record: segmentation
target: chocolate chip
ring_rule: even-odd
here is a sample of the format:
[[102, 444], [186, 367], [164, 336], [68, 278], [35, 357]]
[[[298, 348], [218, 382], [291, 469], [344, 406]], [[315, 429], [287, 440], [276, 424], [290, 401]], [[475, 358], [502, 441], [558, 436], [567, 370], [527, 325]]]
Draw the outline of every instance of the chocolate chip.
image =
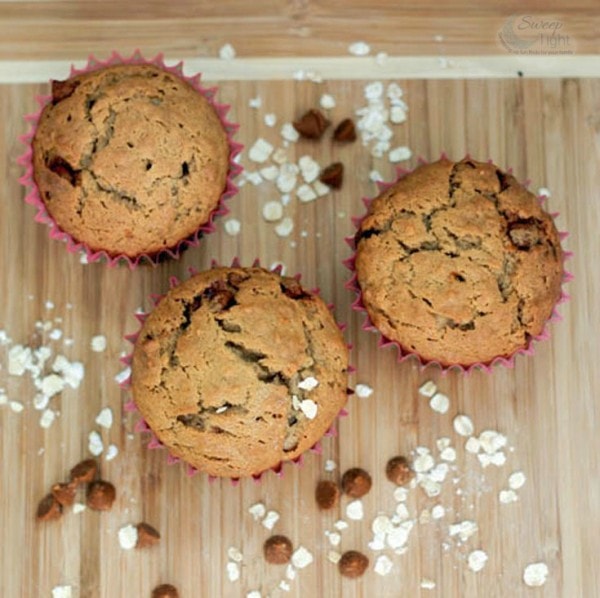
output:
[[519, 249], [527, 250], [534, 246], [540, 242], [540, 232], [538, 227], [532, 218], [532, 221], [522, 220], [509, 225], [508, 233], [512, 243]]
[[76, 491], [76, 483], [71, 482], [69, 483], [58, 483], [53, 485], [51, 489], [51, 493], [60, 504], [67, 507], [72, 505], [74, 502]]
[[327, 128], [331, 123], [319, 110], [311, 109], [304, 114], [301, 118], [293, 123], [293, 125], [297, 132], [303, 137], [310, 139], [320, 139]]
[[51, 85], [52, 103], [55, 104], [72, 95], [75, 90], [79, 85], [81, 81], [72, 80], [60, 81], [56, 80], [52, 80]]
[[287, 296], [295, 300], [309, 298], [310, 294], [305, 291], [304, 290], [298, 281], [292, 278], [285, 278], [284, 282], [280, 283], [280, 288], [283, 293]]
[[340, 491], [337, 484], [329, 480], [323, 480], [318, 482], [315, 493], [316, 502], [320, 509], [325, 510], [331, 509], [337, 505], [339, 500]]
[[39, 503], [37, 508], [36, 517], [37, 521], [49, 521], [59, 519], [62, 514], [62, 506], [56, 499], [54, 495], [50, 493], [43, 498]]
[[47, 167], [58, 176], [67, 181], [73, 186], [79, 186], [81, 183], [81, 171], [76, 169], [66, 160], [60, 156], [51, 156], [46, 162]]
[[396, 456], [389, 460], [386, 466], [386, 476], [391, 482], [399, 486], [405, 485], [414, 477], [414, 473], [411, 469], [407, 459], [402, 456]]
[[116, 497], [116, 488], [109, 482], [99, 480], [93, 482], [88, 486], [87, 491], [86, 499], [88, 507], [94, 510], [102, 511], [106, 511], [111, 509]]
[[292, 542], [285, 536], [281, 535], [274, 535], [267, 539], [264, 544], [263, 548], [265, 560], [269, 563], [274, 564], [285, 564], [290, 561], [293, 550]]
[[169, 584], [161, 584], [153, 589], [151, 598], [179, 598], [179, 594], [177, 589], [173, 585]]
[[160, 534], [155, 528], [144, 522], [142, 522], [137, 525], [138, 539], [136, 544], [136, 548], [144, 548], [156, 545], [160, 539]]
[[70, 480], [77, 484], [85, 484], [93, 481], [98, 471], [98, 467], [97, 462], [93, 459], [87, 459], [82, 461], [73, 467], [70, 472]]
[[338, 142], [354, 142], [357, 137], [354, 123], [352, 119], [346, 118], [339, 123], [335, 130], [333, 134], [333, 139]]
[[339, 162], [335, 162], [323, 169], [318, 179], [324, 184], [334, 189], [338, 189], [342, 186], [343, 180], [344, 168], [343, 164]]
[[342, 478], [341, 484], [343, 492], [353, 498], [359, 498], [368, 493], [372, 485], [372, 480], [370, 475], [364, 470], [360, 468], [352, 468], [345, 472]]
[[339, 572], [344, 576], [350, 578], [357, 578], [363, 576], [369, 565], [369, 561], [368, 557], [357, 551], [351, 550], [344, 553], [338, 563]]

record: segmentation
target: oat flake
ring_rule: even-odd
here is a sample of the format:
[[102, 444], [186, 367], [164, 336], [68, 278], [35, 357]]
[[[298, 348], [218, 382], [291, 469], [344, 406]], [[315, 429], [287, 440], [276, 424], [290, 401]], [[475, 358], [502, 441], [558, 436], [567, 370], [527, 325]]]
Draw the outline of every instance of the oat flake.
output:
[[525, 584], [531, 587], [538, 587], [544, 585], [546, 582], [549, 571], [547, 565], [541, 561], [536, 563], [531, 563], [525, 567], [523, 575], [523, 580]]
[[459, 414], [454, 418], [453, 423], [453, 427], [457, 434], [467, 437], [472, 435], [474, 431], [474, 426], [471, 418], [466, 415]]
[[474, 572], [478, 572], [482, 570], [485, 566], [488, 560], [487, 554], [482, 550], [473, 550], [468, 556], [468, 564], [469, 568]]

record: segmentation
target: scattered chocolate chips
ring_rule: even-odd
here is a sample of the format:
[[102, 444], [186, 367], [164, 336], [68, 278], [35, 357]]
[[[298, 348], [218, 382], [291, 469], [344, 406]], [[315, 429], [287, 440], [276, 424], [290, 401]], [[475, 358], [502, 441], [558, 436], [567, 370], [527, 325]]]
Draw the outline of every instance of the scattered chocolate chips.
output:
[[116, 491], [114, 486], [109, 482], [99, 480], [91, 483], [87, 489], [86, 501], [89, 508], [100, 511], [106, 511], [111, 509], [116, 497]]
[[59, 519], [62, 514], [62, 506], [56, 499], [54, 495], [50, 493], [43, 498], [39, 503], [37, 508], [36, 517], [37, 521], [49, 521]]
[[373, 483], [370, 475], [364, 470], [360, 468], [353, 468], [346, 471], [343, 476], [341, 481], [342, 491], [349, 496], [355, 498], [360, 498], [369, 492]]
[[334, 189], [338, 189], [342, 186], [343, 180], [344, 168], [343, 164], [339, 162], [335, 162], [323, 169], [319, 177], [320, 182]]
[[173, 585], [169, 584], [161, 584], [153, 589], [152, 593], [151, 598], [179, 598], [179, 594], [177, 589]]
[[76, 491], [76, 484], [72, 482], [70, 483], [59, 483], [52, 485], [51, 492], [54, 497], [61, 505], [66, 507], [70, 506], [74, 503]]
[[354, 142], [357, 137], [354, 123], [352, 119], [348, 118], [342, 120], [335, 129], [333, 135], [333, 139], [338, 142]]
[[357, 551], [351, 550], [344, 553], [338, 563], [339, 572], [344, 576], [350, 578], [358, 578], [364, 574], [369, 565], [369, 561], [368, 557]]
[[98, 466], [96, 460], [92, 459], [87, 459], [82, 461], [73, 467], [70, 472], [70, 480], [76, 484], [85, 484], [93, 481], [97, 474], [98, 470]]
[[264, 544], [263, 548], [265, 560], [269, 563], [274, 564], [285, 564], [289, 562], [291, 558], [293, 550], [292, 542], [285, 536], [281, 535], [274, 535], [267, 539]]
[[310, 139], [320, 139], [325, 131], [331, 123], [319, 110], [314, 109], [310, 109], [298, 120], [293, 122], [293, 125], [297, 132], [303, 137]]
[[62, 100], [72, 95], [75, 90], [79, 85], [81, 81], [71, 80], [60, 81], [56, 80], [51, 80], [51, 90], [52, 100], [53, 104], [56, 104]]
[[144, 522], [141, 522], [136, 526], [138, 534], [138, 538], [136, 548], [145, 548], [150, 547], [155, 545], [159, 542], [160, 538], [160, 534], [155, 528]]
[[414, 477], [414, 473], [410, 467], [408, 460], [402, 456], [396, 456], [389, 460], [386, 466], [386, 476], [391, 482], [399, 486], [402, 486], [406, 484]]
[[339, 501], [340, 490], [337, 485], [333, 481], [323, 480], [318, 482], [315, 493], [316, 502], [320, 509], [325, 510], [331, 509], [337, 505]]

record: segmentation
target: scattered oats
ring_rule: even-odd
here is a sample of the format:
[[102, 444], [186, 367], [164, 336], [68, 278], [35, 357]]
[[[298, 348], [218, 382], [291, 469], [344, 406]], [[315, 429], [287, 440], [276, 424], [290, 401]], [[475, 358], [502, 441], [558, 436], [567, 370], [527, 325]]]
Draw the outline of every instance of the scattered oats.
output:
[[74, 514], [78, 514], [86, 510], [87, 506], [83, 503], [77, 502], [75, 503], [74, 503], [72, 507], [72, 511]]
[[382, 175], [376, 170], [371, 170], [369, 174], [369, 180], [376, 183], [378, 182], [382, 182], [384, 179]]
[[408, 147], [404, 146], [398, 146], [389, 152], [388, 157], [390, 162], [395, 163], [408, 160], [412, 157], [412, 151]]
[[0, 406], [2, 405], [6, 405], [8, 402], [8, 398], [4, 391], [1, 391], [0, 394]]
[[0, 330], [0, 346], [4, 346], [10, 343], [12, 339], [8, 336], [5, 330]]
[[534, 587], [538, 587], [544, 585], [546, 582], [549, 571], [547, 565], [541, 561], [537, 563], [531, 563], [525, 567], [523, 575], [523, 580], [527, 586]]
[[113, 422], [113, 413], [110, 407], [104, 407], [99, 413], [95, 420], [96, 424], [107, 429], [111, 429]]
[[300, 382], [299, 381], [298, 386], [301, 390], [310, 391], [318, 386], [319, 382], [314, 376], [309, 376]]
[[325, 462], [324, 468], [326, 472], [331, 472], [337, 469], [337, 465], [335, 461], [328, 458]]
[[413, 468], [415, 472], [420, 473], [424, 473], [429, 471], [435, 466], [435, 462], [432, 456], [428, 453], [418, 455], [413, 462]]
[[474, 426], [471, 418], [465, 415], [459, 414], [454, 418], [453, 422], [453, 426], [456, 433], [462, 436], [468, 437], [472, 435], [474, 431]]
[[473, 535], [478, 531], [477, 523], [473, 521], [466, 520], [455, 524], [451, 524], [449, 527], [449, 533], [451, 537], [458, 535], [461, 541], [465, 542]]
[[71, 586], [63, 585], [61, 586], [55, 586], [52, 590], [52, 598], [72, 598], [72, 590]]
[[239, 580], [240, 574], [240, 568], [238, 564], [232, 561], [229, 561], [226, 566], [227, 575], [230, 582], [235, 582]]
[[397, 518], [398, 516], [399, 521], [403, 521], [409, 518], [410, 515], [407, 507], [405, 503], [404, 502], [400, 502], [396, 507], [395, 511]]
[[292, 564], [288, 564], [286, 568], [286, 578], [292, 581], [296, 578], [297, 574], [296, 570]]
[[12, 411], [16, 413], [20, 413], [24, 410], [24, 406], [22, 402], [12, 400], [10, 401], [9, 402], [9, 406]]
[[92, 351], [97, 352], [102, 352], [106, 349], [107, 345], [107, 338], [103, 335], [97, 335], [91, 338], [91, 347]]
[[276, 163], [280, 165], [282, 165], [288, 162], [287, 151], [283, 148], [279, 148], [273, 153], [272, 158], [272, 160]]
[[46, 429], [50, 428], [54, 421], [56, 417], [56, 413], [50, 409], [45, 409], [41, 415], [39, 424], [42, 428]]
[[433, 381], [429, 380], [424, 383], [420, 386], [418, 390], [419, 394], [423, 396], [428, 398], [432, 398], [437, 392], [437, 385]]
[[480, 434], [478, 439], [483, 450], [488, 454], [492, 455], [507, 444], [507, 440], [505, 436], [493, 430], [485, 430]]
[[44, 377], [41, 381], [41, 389], [42, 394], [49, 398], [50, 398], [59, 393], [64, 389], [65, 383], [62, 377], [56, 374], [51, 374]]
[[438, 463], [429, 473], [430, 479], [436, 482], [443, 482], [446, 478], [449, 471], [449, 467], [447, 463]]
[[373, 388], [366, 384], [360, 383], [355, 386], [355, 393], [357, 397], [362, 398], [369, 398], [374, 392]]
[[391, 144], [387, 141], [378, 141], [373, 147], [371, 151], [372, 156], [378, 158], [383, 157], [385, 153], [389, 151]]
[[318, 180], [315, 180], [312, 185], [313, 189], [317, 195], [318, 197], [322, 197], [326, 195], [330, 192], [330, 187], [327, 185]]
[[[500, 451], [489, 456], [490, 458], [490, 464], [500, 467], [504, 465], [506, 462], [506, 456], [504, 452]], [[477, 455], [480, 457], [483, 455]]]
[[301, 184], [296, 191], [296, 195], [301, 202], [306, 203], [313, 201], [317, 198], [317, 194], [315, 192], [310, 186], [306, 184]]
[[385, 52], [380, 52], [376, 54], [375, 59], [377, 65], [382, 66], [386, 63], [389, 57], [389, 55]]
[[313, 561], [313, 556], [304, 546], [299, 546], [292, 555], [291, 560], [292, 565], [298, 569], [302, 569], [310, 565]]
[[103, 452], [104, 448], [102, 439], [100, 435], [97, 431], [93, 431], [89, 433], [88, 442], [88, 449], [93, 456], [99, 456]]
[[31, 364], [31, 355], [32, 357], [31, 348], [16, 344], [10, 348], [8, 354], [8, 373], [11, 375], [22, 376], [26, 370]]
[[334, 523], [334, 528], [338, 530], [338, 531], [342, 531], [348, 528], [349, 524], [343, 520], [339, 520]]
[[294, 226], [293, 220], [289, 217], [284, 217], [280, 223], [276, 225], [275, 230], [276, 234], [280, 237], [286, 237], [290, 235], [293, 230]]
[[276, 180], [276, 186], [281, 193], [288, 193], [292, 191], [296, 185], [297, 181], [298, 168], [293, 164], [286, 163], [281, 166], [279, 174]]
[[423, 579], [420, 584], [421, 589], [435, 589], [436, 585], [434, 581], [432, 580], [427, 579]]
[[250, 108], [258, 109], [261, 108], [262, 104], [262, 98], [259, 96], [250, 99], [248, 104]]
[[474, 572], [478, 572], [482, 570], [485, 566], [488, 560], [487, 554], [482, 550], [473, 550], [468, 556], [468, 564], [469, 568]]
[[305, 416], [310, 420], [314, 419], [316, 417], [318, 410], [318, 406], [312, 399], [306, 399], [300, 402], [300, 409]]
[[387, 96], [390, 101], [396, 102], [403, 97], [403, 90], [397, 83], [393, 82], [388, 85], [386, 93]]
[[383, 95], [384, 87], [382, 82], [376, 81], [367, 84], [364, 89], [364, 97], [368, 100], [379, 100]]
[[362, 41], [358, 41], [349, 45], [348, 50], [349, 53], [356, 56], [367, 56], [370, 52], [370, 46], [366, 42]]
[[406, 521], [394, 528], [387, 534], [387, 543], [390, 548], [394, 550], [404, 547], [409, 537], [414, 525], [412, 521]]
[[391, 571], [393, 567], [393, 562], [385, 555], [380, 555], [376, 560], [374, 567], [374, 572], [382, 576], [388, 575]]
[[252, 591], [251, 591], [246, 594], [246, 598], [262, 598], [260, 591], [254, 590]]
[[364, 516], [364, 510], [362, 501], [359, 499], [352, 501], [347, 505], [346, 510], [346, 516], [351, 520], [362, 520]]
[[249, 150], [248, 154], [248, 158], [252, 161], [260, 163], [265, 162], [269, 158], [272, 153], [274, 149], [273, 145], [268, 142], [262, 138], [258, 138]]
[[138, 531], [136, 526], [130, 524], [120, 528], [118, 532], [118, 538], [120, 546], [124, 550], [129, 550], [133, 549], [136, 545], [138, 540]]
[[378, 515], [373, 521], [371, 527], [372, 532], [376, 535], [389, 533], [393, 526], [389, 518], [385, 515]]
[[341, 540], [341, 534], [337, 532], [330, 532], [326, 531], [325, 534], [327, 536], [329, 543], [333, 546], [337, 546], [340, 544]]
[[431, 514], [429, 510], [425, 509], [423, 509], [419, 515], [419, 522], [421, 525], [425, 525], [431, 522]]
[[241, 223], [238, 219], [234, 218], [228, 218], [224, 223], [225, 232], [231, 236], [235, 236], [239, 234], [241, 230]]
[[286, 580], [281, 580], [278, 587], [283, 591], [288, 592], [289, 592], [291, 588], [290, 584], [285, 581]]
[[303, 155], [298, 161], [298, 166], [303, 178], [306, 183], [310, 183], [314, 181], [318, 178], [321, 171], [320, 165], [311, 157], [307, 155]]
[[299, 137], [299, 132], [295, 129], [291, 123], [284, 123], [280, 131], [281, 136], [287, 141], [294, 143], [298, 141]]
[[229, 547], [227, 551], [227, 555], [230, 560], [238, 563], [243, 561], [243, 555], [240, 550], [234, 547]]
[[79, 263], [84, 265], [89, 263], [87, 253], [84, 251], [80, 252]]
[[280, 518], [279, 513], [273, 510], [269, 510], [266, 514], [261, 524], [268, 530], [272, 530], [277, 522]]
[[521, 471], [516, 471], [509, 476], [508, 483], [510, 488], [514, 490], [518, 490], [525, 484], [526, 478], [525, 474]]
[[449, 398], [445, 395], [441, 393], [436, 393], [430, 400], [429, 404], [432, 410], [437, 412], [443, 414], [447, 413], [450, 403]]
[[259, 171], [261, 176], [264, 180], [271, 181], [275, 181], [279, 174], [279, 168], [275, 165], [270, 165], [263, 168]]
[[54, 309], [55, 305], [52, 301], [49, 300], [45, 302], [45, 306], [46, 310], [50, 310]]
[[105, 460], [109, 461], [113, 460], [118, 454], [119, 450], [117, 446], [113, 444], [110, 444], [107, 448], [105, 455]]
[[264, 517], [266, 513], [266, 509], [264, 503], [256, 503], [248, 509], [249, 514], [253, 517], [254, 521], [259, 521]]
[[438, 496], [441, 492], [441, 484], [433, 480], [428, 477], [426, 477], [418, 482], [423, 491], [430, 497], [434, 497]]
[[263, 212], [263, 217], [266, 221], [271, 222], [279, 221], [283, 215], [283, 207], [281, 203], [277, 201], [268, 201], [263, 207], [262, 214]]
[[394, 489], [393, 495], [394, 499], [398, 502], [404, 502], [407, 500], [409, 492], [407, 488], [402, 487], [398, 487]]
[[549, 198], [551, 197], [551, 193], [550, 190], [544, 187], [540, 187], [537, 191], [538, 196], [543, 196]]
[[326, 110], [332, 109], [337, 105], [333, 96], [329, 94], [323, 94], [320, 99], [320, 107]]
[[397, 105], [393, 105], [390, 110], [390, 121], [395, 124], [399, 124], [404, 122], [407, 120], [406, 111], [403, 106]]
[[114, 379], [118, 384], [122, 384], [128, 380], [130, 378], [131, 374], [131, 369], [130, 367], [126, 367], [117, 374]]
[[264, 115], [264, 122], [266, 126], [270, 127], [274, 127], [277, 121], [277, 116], [273, 113], [269, 113]]
[[61, 329], [55, 328], [50, 332], [49, 337], [52, 340], [59, 340], [62, 336], [63, 333]]
[[262, 176], [261, 176], [260, 172], [256, 171], [244, 171], [243, 177], [244, 176], [246, 180], [255, 186], [262, 184], [263, 180]]
[[328, 551], [327, 557], [330, 562], [334, 564], [336, 564], [340, 561], [341, 557], [341, 554], [336, 551], [332, 550]]
[[231, 44], [227, 43], [219, 49], [219, 58], [223, 60], [232, 60], [235, 58], [236, 54], [234, 47]]
[[281, 203], [284, 207], [290, 204], [291, 198], [290, 194], [282, 194], [280, 198]]
[[376, 534], [372, 540], [368, 544], [369, 549], [373, 551], [380, 551], [386, 549], [385, 538], [385, 534]]
[[445, 514], [445, 508], [441, 505], [438, 504], [433, 507], [431, 513], [433, 519], [436, 520], [443, 518]]
[[70, 362], [65, 356], [60, 355], [55, 358], [52, 367], [54, 372], [62, 374], [63, 379], [65, 384], [75, 389], [78, 388], [84, 376], [84, 365], [80, 362]]
[[465, 444], [465, 450], [468, 452], [473, 454], [477, 454], [480, 450], [481, 446], [479, 440], [475, 437], [469, 437]]
[[454, 448], [452, 447], [447, 447], [441, 451], [440, 456], [441, 459], [448, 462], [454, 462], [456, 459], [456, 452]]
[[510, 489], [511, 490], [501, 490], [499, 493], [499, 501], [503, 504], [509, 504], [518, 501], [518, 495], [514, 490]]

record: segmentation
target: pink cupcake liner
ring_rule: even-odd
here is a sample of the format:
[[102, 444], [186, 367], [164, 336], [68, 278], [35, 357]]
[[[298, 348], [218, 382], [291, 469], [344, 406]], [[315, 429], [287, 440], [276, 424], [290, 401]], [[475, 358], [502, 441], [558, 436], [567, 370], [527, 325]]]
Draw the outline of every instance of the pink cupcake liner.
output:
[[197, 247], [203, 235], [216, 231], [214, 219], [230, 212], [224, 202], [239, 191], [233, 181], [243, 170], [242, 166], [235, 161], [235, 157], [241, 152], [243, 145], [233, 140], [233, 136], [240, 127], [225, 118], [231, 106], [219, 103], [216, 99], [217, 87], [205, 87], [200, 84], [201, 73], [189, 77], [183, 74], [183, 61], [179, 62], [173, 66], [166, 66], [162, 53], [147, 61], [138, 50], [129, 57], [125, 57], [114, 51], [107, 60], [102, 61], [90, 54], [86, 66], [81, 69], [71, 66], [70, 77], [120, 64], [146, 64], [156, 66], [175, 75], [191, 84], [210, 104], [215, 110], [226, 132], [230, 153], [226, 185], [217, 205], [210, 215], [209, 220], [190, 236], [180, 241], [173, 247], [164, 249], [152, 254], [142, 254], [134, 258], [124, 255], [111, 256], [105, 251], [94, 251], [84, 243], [78, 241], [61, 229], [47, 211], [44, 203], [40, 196], [33, 174], [33, 156], [32, 143], [42, 111], [52, 98], [49, 94], [35, 97], [40, 107], [37, 111], [24, 117], [25, 121], [30, 124], [30, 130], [18, 139], [27, 147], [26, 151], [17, 159], [17, 163], [25, 168], [25, 172], [18, 181], [27, 189], [25, 202], [36, 207], [35, 221], [48, 225], [50, 238], [65, 241], [67, 250], [71, 253], [84, 252], [89, 263], [103, 260], [111, 267], [125, 262], [132, 270], [144, 262], [155, 265], [165, 258], [178, 259], [182, 251], [190, 247]]
[[[428, 367], [438, 367], [444, 376], [453, 369], [464, 374], [469, 374], [477, 368], [491, 374], [494, 366], [499, 365], [513, 369], [516, 356], [521, 354], [526, 355], [533, 355], [535, 351], [534, 343], [546, 340], [550, 338], [549, 324], [563, 320], [562, 315], [558, 313], [557, 307], [571, 298], [564, 290], [564, 285], [573, 279], [573, 275], [564, 268], [564, 262], [573, 257], [573, 252], [563, 250], [563, 275], [561, 293], [549, 317], [540, 333], [530, 338], [526, 347], [519, 349], [508, 357], [497, 357], [488, 362], [476, 363], [466, 367], [459, 364], [444, 366], [439, 361], [425, 359], [415, 352], [408, 350], [398, 342], [388, 338], [380, 332], [371, 320], [362, 299], [362, 293], [358, 283], [355, 265], [356, 259], [356, 247], [355, 236], [349, 236], [344, 239], [353, 252], [352, 256], [343, 262], [345, 266], [351, 272], [351, 276], [344, 287], [355, 293], [356, 297], [352, 304], [352, 309], [364, 314], [362, 329], [379, 334], [378, 347], [395, 346], [397, 351], [397, 361], [401, 363], [411, 359], [417, 361], [421, 372]], [[397, 167], [394, 182], [377, 182], [379, 193], [388, 189], [413, 170]], [[371, 203], [376, 197], [363, 197], [362, 201], [366, 209], [365, 213], [361, 216], [352, 218], [353, 225], [357, 231], [366, 217]], [[559, 238], [561, 242], [569, 236], [569, 232], [559, 231]], [[542, 204], [549, 199], [546, 195], [538, 195], [538, 201]], [[419, 166], [430, 162], [419, 156], [417, 160]], [[558, 216], [559, 212], [549, 212], [554, 221]], [[447, 153], [443, 152], [439, 159], [448, 159]], [[527, 188], [531, 181], [526, 179], [522, 184]], [[512, 175], [512, 167], [505, 172]], [[468, 159], [472, 157], [468, 153], [464, 158]], [[487, 163], [494, 163], [490, 158]]]
[[[134, 431], [148, 435], [149, 439], [146, 447], [151, 450], [158, 449], [163, 449], [167, 451], [166, 461], [170, 465], [182, 463], [188, 476], [193, 476], [201, 471], [169, 452], [167, 447], [160, 441], [140, 414], [131, 396], [124, 404], [124, 412], [137, 414], [138, 418], [134, 426]], [[318, 454], [322, 453], [321, 439], [311, 447], [294, 459], [282, 461], [274, 467], [254, 475], [250, 476], [257, 483], [261, 481], [265, 473], [271, 471], [280, 478], [284, 475], [283, 465], [288, 463], [299, 466], [303, 464], [305, 455], [307, 451]], [[132, 346], [131, 352], [119, 360], [131, 369], [133, 359], [133, 349], [145, 321], [150, 312], [138, 313], [133, 314], [140, 324], [138, 330], [124, 337]], [[336, 419], [348, 416], [348, 410], [344, 406], [339, 412], [331, 425], [325, 433], [324, 437], [337, 437]], [[131, 371], [129, 377], [125, 380], [119, 383], [120, 387], [130, 393], [131, 387]], [[180, 279], [172, 275], [169, 279], [169, 290], [182, 283]], [[149, 296], [154, 306], [158, 305], [165, 295], [153, 294]], [[270, 270], [277, 274], [281, 274], [283, 265], [279, 264]], [[190, 277], [200, 272], [195, 267], [189, 267], [188, 272]], [[230, 267], [242, 267], [238, 258], [234, 258]], [[343, 332], [348, 327], [343, 323], [337, 323], [338, 328]], [[237, 485], [241, 478], [228, 478], [233, 485]], [[220, 266], [214, 259], [211, 263], [211, 269]], [[348, 366], [348, 374], [354, 373], [355, 369], [352, 365]], [[258, 259], [253, 262], [252, 267], [261, 267]], [[208, 475], [209, 481], [214, 482], [219, 477]], [[319, 288], [309, 290], [314, 294], [320, 295]], [[352, 395], [354, 391], [348, 387], [346, 391], [348, 396]], [[296, 274], [294, 278], [299, 282], [302, 275]], [[328, 304], [328, 309], [333, 310], [333, 304]], [[348, 344], [348, 349], [352, 350], [352, 346]]]

